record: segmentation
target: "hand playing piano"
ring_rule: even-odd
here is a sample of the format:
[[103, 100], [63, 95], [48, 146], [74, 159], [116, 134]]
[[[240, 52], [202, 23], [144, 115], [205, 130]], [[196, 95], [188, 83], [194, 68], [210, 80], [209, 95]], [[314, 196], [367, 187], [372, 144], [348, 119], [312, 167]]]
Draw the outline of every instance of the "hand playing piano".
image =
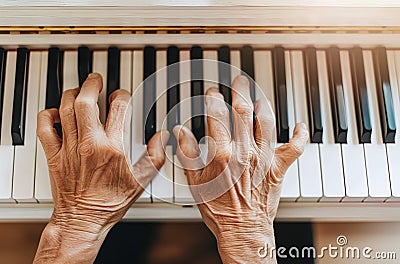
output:
[[[50, 221], [43, 232], [34, 263], [93, 263], [103, 241], [111, 227], [123, 217], [127, 210], [141, 194], [144, 186], [150, 182], [164, 162], [165, 156], [162, 145], [168, 143], [168, 132], [155, 134], [148, 144], [147, 154], [133, 166], [133, 175], [125, 157], [123, 147], [124, 122], [125, 114], [130, 98], [129, 93], [121, 89], [114, 92], [110, 97], [110, 109], [106, 125], [102, 124], [99, 119], [98, 97], [103, 85], [101, 76], [97, 74], [90, 74], [81, 89], [77, 88], [63, 93], [60, 110], [54, 109], [45, 110], [39, 113], [38, 120], [37, 133], [46, 154], [50, 174], [54, 204], [54, 211]], [[53, 124], [61, 122], [62, 126], [62, 140], [58, 135]]]
[[[174, 134], [179, 140], [179, 146], [177, 152], [178, 157], [185, 170], [191, 190], [206, 224], [216, 237], [221, 257], [224, 263], [276, 263], [276, 259], [268, 257], [263, 259], [258, 256], [258, 251], [266, 245], [275, 246], [273, 227], [273, 222], [277, 212], [283, 178], [287, 169], [302, 153], [308, 137], [308, 132], [303, 124], [298, 124], [295, 128], [293, 138], [287, 143], [274, 150], [272, 142], [275, 124], [272, 112], [266, 99], [261, 99], [252, 104], [250, 96], [248, 78], [241, 76], [235, 79], [232, 86], [232, 107], [233, 137], [231, 141], [230, 122], [230, 112], [223, 101], [223, 97], [216, 88], [207, 89], [206, 97], [207, 119], [209, 142], [208, 154], [214, 156], [205, 168], [200, 157], [200, 150], [195, 137], [190, 130], [182, 126], [174, 127]], [[255, 125], [253, 126], [253, 110], [256, 115]]]

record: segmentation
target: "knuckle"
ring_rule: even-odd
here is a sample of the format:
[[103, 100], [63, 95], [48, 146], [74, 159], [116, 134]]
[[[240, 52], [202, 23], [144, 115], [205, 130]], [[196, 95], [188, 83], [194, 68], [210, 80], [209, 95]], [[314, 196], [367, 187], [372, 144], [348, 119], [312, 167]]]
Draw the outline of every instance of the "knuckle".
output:
[[229, 163], [232, 157], [232, 152], [230, 148], [226, 148], [220, 147], [215, 154], [214, 160], [220, 164], [221, 164], [225, 165]]
[[45, 143], [46, 141], [47, 136], [52, 134], [52, 128], [48, 127], [37, 127], [37, 131], [36, 132], [39, 139], [42, 143]]
[[75, 112], [74, 108], [72, 107], [64, 107], [59, 110], [60, 112], [60, 116], [63, 118], [68, 118], [74, 116]]
[[164, 164], [166, 159], [166, 155], [163, 155], [165, 154], [158, 152], [156, 152], [152, 154], [151, 159], [153, 164], [157, 169], [161, 168], [163, 164]]
[[273, 115], [271, 114], [272, 115], [266, 114], [262, 114], [260, 117], [260, 121], [266, 125], [273, 125], [275, 123], [275, 119]]
[[243, 116], [248, 117], [253, 115], [253, 109], [248, 103], [244, 102], [240, 103], [237, 103], [233, 105], [233, 107], [237, 114], [240, 114], [238, 115]]
[[88, 156], [92, 156], [94, 154], [95, 150], [95, 148], [93, 144], [88, 140], [85, 140], [78, 144], [77, 150], [80, 156], [84, 156], [82, 157]]
[[83, 98], [77, 98], [74, 103], [74, 109], [77, 110], [86, 110], [91, 108], [95, 106], [96, 102], [90, 98], [85, 98], [85, 97]]
[[110, 109], [113, 112], [124, 113], [126, 111], [128, 104], [125, 100], [121, 99], [115, 99], [115, 100], [111, 102]]
[[212, 117], [219, 118], [227, 116], [228, 112], [229, 112], [227, 108], [228, 107], [219, 107], [217, 108], [211, 108], [210, 107], [209, 112]]
[[291, 142], [293, 143], [290, 143], [290, 148], [293, 154], [293, 155], [298, 156], [302, 155], [304, 151], [304, 146], [296, 143], [295, 142]]

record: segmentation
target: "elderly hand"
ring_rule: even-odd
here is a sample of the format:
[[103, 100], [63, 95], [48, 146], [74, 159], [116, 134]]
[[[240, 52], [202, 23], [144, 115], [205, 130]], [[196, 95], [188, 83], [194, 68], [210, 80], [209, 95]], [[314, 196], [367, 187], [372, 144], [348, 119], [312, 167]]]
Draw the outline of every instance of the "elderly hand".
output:
[[[209, 154], [213, 156], [205, 168], [201, 160], [199, 148], [196, 139], [189, 129], [180, 126], [174, 127], [174, 133], [179, 143], [177, 154], [187, 176], [192, 193], [198, 203], [199, 209], [206, 224], [216, 237], [221, 257], [224, 263], [276, 263], [275, 258], [263, 259], [258, 256], [258, 249], [265, 245], [274, 246], [273, 222], [277, 211], [283, 177], [287, 169], [302, 153], [308, 137], [308, 133], [304, 125], [298, 124], [295, 128], [293, 137], [290, 142], [281, 146], [274, 151], [272, 141], [275, 127], [273, 114], [266, 99], [261, 99], [252, 104], [249, 91], [249, 80], [243, 76], [239, 76], [234, 81], [232, 87], [232, 103], [233, 139], [231, 139], [229, 111], [224, 102], [223, 97], [215, 87], [207, 90], [206, 99]], [[253, 130], [253, 109], [256, 116], [255, 125]]]
[[[77, 88], [63, 92], [60, 109], [51, 109], [40, 112], [38, 118], [37, 133], [45, 152], [50, 174], [54, 204], [54, 211], [50, 221], [43, 233], [35, 259], [36, 263], [52, 262], [65, 263], [92, 263], [104, 239], [111, 227], [121, 219], [128, 209], [141, 194], [145, 187], [157, 173], [164, 162], [165, 156], [162, 146], [168, 141], [168, 132], [155, 134], [148, 144], [147, 154], [132, 167], [126, 160], [123, 145], [124, 121], [130, 97], [129, 93], [121, 89], [114, 92], [110, 97], [110, 109], [106, 125], [102, 124], [99, 119], [98, 96], [103, 87], [101, 75], [93, 73], [89, 75], [81, 89]], [[61, 140], [53, 126], [61, 121], [63, 138]]]

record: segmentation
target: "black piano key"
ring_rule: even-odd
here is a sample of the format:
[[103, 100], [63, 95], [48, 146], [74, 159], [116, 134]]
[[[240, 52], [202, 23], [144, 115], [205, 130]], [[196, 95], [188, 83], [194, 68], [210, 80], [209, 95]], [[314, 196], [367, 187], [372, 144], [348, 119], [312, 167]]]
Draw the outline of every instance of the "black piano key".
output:
[[63, 64], [63, 52], [58, 48], [54, 47], [49, 49], [48, 54], [48, 69], [47, 73], [46, 94], [46, 102], [45, 107], [46, 109], [55, 108], [59, 108], [61, 100], [63, 78], [62, 80]]
[[[61, 100], [63, 89], [63, 58], [64, 52], [60, 50], [60, 49], [56, 47], [51, 47], [48, 52], [48, 67], [47, 72], [46, 95], [46, 100], [45, 107], [46, 109], [55, 108], [59, 108]], [[55, 124], [55, 128], [57, 132], [60, 137], [62, 136], [62, 130], [60, 124]]]
[[[116, 90], [120, 88], [120, 50], [116, 47], [110, 47], [108, 50], [108, 55], [107, 76], [107, 98]], [[108, 116], [109, 109], [109, 106], [108, 101], [107, 99], [106, 108], [106, 112]]]
[[230, 55], [230, 48], [227, 46], [221, 46], [218, 50], [218, 61], [223, 63], [218, 63], [219, 88], [220, 93], [222, 94], [226, 103], [227, 103], [230, 107], [232, 103], [231, 84], [231, 76]]
[[[168, 131], [172, 134], [173, 129], [176, 125], [180, 124], [180, 88], [179, 81], [180, 83], [179, 64], [179, 49], [175, 46], [170, 46], [167, 50], [167, 90], [167, 127]], [[177, 142], [175, 136], [170, 136], [168, 144], [173, 146], [173, 153], [176, 153]]]
[[329, 88], [331, 109], [335, 140], [336, 143], [347, 143], [347, 137], [348, 125], [346, 115], [345, 102], [343, 86], [341, 67], [340, 56], [340, 50], [336, 47], [330, 47], [326, 52], [327, 66], [328, 70]]
[[274, 74], [274, 88], [276, 112], [276, 118], [277, 140], [280, 143], [285, 143], [289, 142], [289, 128], [288, 117], [287, 94], [286, 77], [285, 62], [285, 58], [284, 49], [281, 47], [277, 47], [272, 50], [272, 54]]
[[92, 61], [93, 53], [88, 47], [84, 46], [80, 46], [78, 49], [78, 69], [79, 83], [79, 87], [83, 87], [82, 86], [84, 82], [92, 71]]
[[386, 50], [384, 47], [378, 47], [373, 50], [373, 54], [374, 68], [376, 83], [377, 95], [380, 118], [382, 134], [383, 139], [384, 143], [395, 143], [396, 126], [392, 95], [390, 82]]
[[156, 72], [156, 51], [154, 47], [150, 46], [146, 46], [144, 49], [143, 64], [144, 74], [143, 79], [144, 80], [143, 87], [143, 94], [144, 98], [143, 105], [143, 111], [144, 133], [144, 144], [147, 144], [151, 138], [156, 132], [156, 77], [154, 73]]
[[191, 104], [191, 112], [192, 118], [191, 123], [192, 131], [196, 138], [198, 142], [205, 136], [205, 129], [204, 106], [204, 93], [203, 70], [203, 61], [202, 63], [203, 56], [203, 52], [201, 47], [197, 46], [193, 46], [190, 51], [191, 63], [191, 95], [192, 99]]
[[[4, 99], [5, 80], [6, 61], [7, 53], [3, 48], [0, 48], [0, 129], [2, 126], [2, 115]], [[0, 140], [1, 138], [1, 130], [0, 132]]]
[[14, 95], [13, 106], [12, 119], [11, 132], [13, 145], [24, 145], [25, 128], [26, 116], [26, 105], [27, 97], [29, 66], [29, 57], [30, 51], [26, 48], [18, 48], [17, 51], [16, 74], [15, 79]]
[[368, 96], [366, 84], [364, 65], [363, 55], [362, 48], [356, 47], [349, 50], [350, 61], [352, 80], [354, 98], [356, 121], [357, 119], [357, 124], [359, 140], [360, 143], [371, 143], [372, 126], [371, 124], [369, 107], [368, 102]]
[[308, 47], [303, 51], [304, 57], [304, 64], [306, 84], [307, 99], [308, 107], [308, 111], [310, 130], [310, 139], [312, 143], [322, 143], [323, 128], [322, 123], [321, 110], [320, 99], [319, 86], [317, 64], [316, 49], [312, 47]]
[[255, 100], [255, 93], [254, 72], [254, 57], [253, 48], [250, 46], [245, 46], [240, 50], [241, 60], [241, 69], [250, 79], [250, 96], [253, 103]]

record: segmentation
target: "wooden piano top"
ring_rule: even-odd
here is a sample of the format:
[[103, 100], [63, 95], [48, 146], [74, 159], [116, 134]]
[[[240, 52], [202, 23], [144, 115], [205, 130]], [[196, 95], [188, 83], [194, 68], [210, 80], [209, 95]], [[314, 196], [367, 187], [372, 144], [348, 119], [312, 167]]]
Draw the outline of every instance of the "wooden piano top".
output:
[[400, 26], [400, 2], [396, 0], [384, 0], [380, 1], [368, 0], [250, 0], [245, 1], [233, 0], [197, 0], [193, 1], [175, 0], [139, 0], [135, 1], [125, 0], [60, 0], [56, 1], [44, 0], [40, 1], [20, 0], [2, 0], [0, 4], [0, 26], [137, 26], [272, 26], [357, 26], [361, 27], [370, 26]]

